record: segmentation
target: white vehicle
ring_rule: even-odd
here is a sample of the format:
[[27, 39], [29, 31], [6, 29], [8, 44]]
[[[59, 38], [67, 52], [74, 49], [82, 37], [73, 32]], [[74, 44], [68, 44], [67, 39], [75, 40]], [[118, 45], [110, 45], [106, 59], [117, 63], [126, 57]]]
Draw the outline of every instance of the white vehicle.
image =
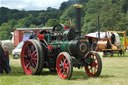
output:
[[20, 57], [20, 52], [21, 54], [22, 47], [24, 43], [25, 42], [20, 42], [12, 52], [13, 58], [16, 59]]

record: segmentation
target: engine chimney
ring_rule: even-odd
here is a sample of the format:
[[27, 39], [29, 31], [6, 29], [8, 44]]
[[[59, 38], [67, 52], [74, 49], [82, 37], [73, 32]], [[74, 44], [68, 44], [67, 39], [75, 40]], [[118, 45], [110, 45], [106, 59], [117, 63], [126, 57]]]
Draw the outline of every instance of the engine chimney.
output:
[[74, 5], [76, 12], [76, 32], [77, 36], [81, 36], [81, 11], [82, 5], [80, 4], [76, 4]]

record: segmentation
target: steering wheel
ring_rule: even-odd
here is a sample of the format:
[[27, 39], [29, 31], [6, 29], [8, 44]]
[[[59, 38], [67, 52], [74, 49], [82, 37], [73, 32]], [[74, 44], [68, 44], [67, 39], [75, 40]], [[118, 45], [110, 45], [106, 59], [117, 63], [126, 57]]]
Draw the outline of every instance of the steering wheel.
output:
[[62, 24], [58, 24], [54, 26], [52, 30], [53, 34], [55, 31], [56, 33], [60, 32], [64, 30], [64, 25]]
[[58, 39], [62, 39], [63, 37], [64, 25], [62, 24], [58, 24], [54, 26], [52, 30], [54, 37], [55, 35]]

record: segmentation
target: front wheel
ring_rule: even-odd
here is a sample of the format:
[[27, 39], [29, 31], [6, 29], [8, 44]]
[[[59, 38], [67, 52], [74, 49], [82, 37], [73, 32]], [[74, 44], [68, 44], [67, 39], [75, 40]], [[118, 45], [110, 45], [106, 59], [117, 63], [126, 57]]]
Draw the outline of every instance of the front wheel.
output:
[[87, 65], [85, 65], [85, 70], [88, 76], [92, 76], [97, 77], [99, 76], [102, 70], [102, 62], [99, 54], [93, 51], [91, 51], [87, 56], [86, 58], [90, 58], [92, 61], [93, 62]]
[[57, 60], [56, 65], [57, 72], [60, 78], [63, 79], [70, 79], [72, 75], [73, 69], [72, 59], [68, 53], [66, 52], [61, 52], [58, 56]]

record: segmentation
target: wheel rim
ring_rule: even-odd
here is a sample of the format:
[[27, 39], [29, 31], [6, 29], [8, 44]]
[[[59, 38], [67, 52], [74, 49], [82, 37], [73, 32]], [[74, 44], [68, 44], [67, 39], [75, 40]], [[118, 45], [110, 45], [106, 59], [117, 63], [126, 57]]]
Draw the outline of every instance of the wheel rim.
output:
[[21, 57], [21, 61], [23, 69], [26, 74], [30, 75], [35, 73], [38, 66], [38, 53], [37, 49], [34, 44], [33, 42], [29, 41], [27, 41], [24, 45], [22, 50]]
[[67, 56], [66, 56], [62, 54], [60, 55], [59, 56], [57, 60], [57, 72], [60, 77], [60, 78], [65, 79], [67, 79], [70, 71], [70, 64], [68, 59]]
[[93, 63], [89, 65], [86, 65], [85, 68], [86, 71], [89, 76], [95, 76], [99, 70], [99, 61], [97, 57], [94, 53], [90, 53], [88, 56], [88, 58], [92, 58], [93, 59]]

